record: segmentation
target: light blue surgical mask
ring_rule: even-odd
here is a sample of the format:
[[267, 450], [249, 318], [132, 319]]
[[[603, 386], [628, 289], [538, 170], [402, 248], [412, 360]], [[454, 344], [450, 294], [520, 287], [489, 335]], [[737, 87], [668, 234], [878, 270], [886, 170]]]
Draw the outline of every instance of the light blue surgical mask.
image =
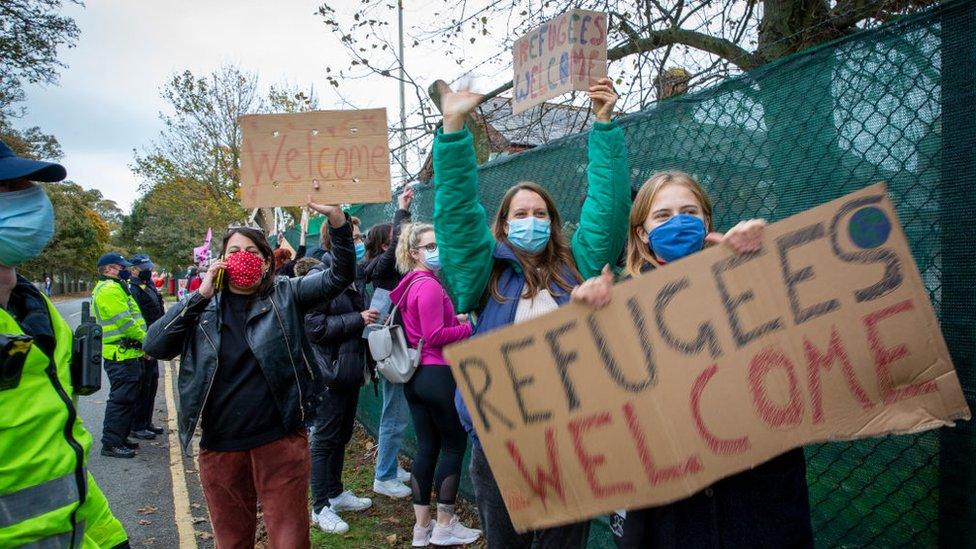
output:
[[436, 249], [433, 251], [424, 250], [423, 253], [424, 254], [423, 263], [431, 270], [436, 272], [440, 270], [441, 266], [439, 258], [439, 249]]
[[356, 258], [357, 262], [362, 260], [365, 255], [366, 249], [364, 243], [356, 243], [355, 248]]
[[51, 203], [43, 189], [35, 185], [23, 190], [0, 193], [0, 264], [10, 267], [14, 267], [38, 256], [49, 242], [54, 233], [54, 215]]
[[537, 253], [545, 247], [550, 238], [550, 221], [547, 219], [542, 219], [534, 217], [511, 220], [508, 223], [508, 239], [511, 244], [520, 249], [530, 253]]

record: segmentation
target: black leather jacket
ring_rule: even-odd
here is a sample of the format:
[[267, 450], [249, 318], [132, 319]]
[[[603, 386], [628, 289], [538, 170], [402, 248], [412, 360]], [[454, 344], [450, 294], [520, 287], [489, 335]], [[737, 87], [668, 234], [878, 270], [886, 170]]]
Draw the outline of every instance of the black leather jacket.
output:
[[[356, 261], [351, 227], [348, 223], [339, 229], [331, 229], [334, 263], [331, 269], [300, 278], [276, 277], [271, 288], [255, 299], [246, 321], [246, 337], [267, 379], [287, 432], [295, 430], [312, 417], [324, 391], [322, 374], [312, 361], [312, 353], [304, 331], [304, 312], [334, 298], [354, 281]], [[179, 435], [184, 452], [188, 453], [191, 440], [206, 402], [218, 363], [221, 328], [219, 293], [209, 300], [195, 291], [183, 302], [171, 308], [164, 317], [150, 327], [143, 344], [146, 353], [156, 358], [168, 360], [181, 355], [178, 383], [180, 402], [178, 413]]]

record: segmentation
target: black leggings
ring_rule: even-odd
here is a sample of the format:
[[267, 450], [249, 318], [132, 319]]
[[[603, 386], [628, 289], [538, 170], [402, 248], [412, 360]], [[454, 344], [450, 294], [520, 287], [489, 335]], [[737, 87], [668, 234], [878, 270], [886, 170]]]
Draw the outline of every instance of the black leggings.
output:
[[460, 474], [467, 441], [467, 437], [454, 406], [455, 382], [448, 366], [434, 365], [421, 365], [403, 389], [409, 406], [417, 437], [418, 447], [412, 470], [412, 502], [418, 505], [429, 505], [433, 484], [436, 478], [438, 504], [454, 505], [457, 496]]

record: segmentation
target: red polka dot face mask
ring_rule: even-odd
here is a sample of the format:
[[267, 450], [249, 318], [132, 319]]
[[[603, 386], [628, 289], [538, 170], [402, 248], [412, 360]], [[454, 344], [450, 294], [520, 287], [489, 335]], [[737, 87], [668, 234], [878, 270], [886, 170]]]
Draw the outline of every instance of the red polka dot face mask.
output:
[[230, 283], [240, 288], [250, 288], [259, 282], [264, 274], [262, 269], [264, 262], [261, 257], [257, 254], [242, 250], [231, 254], [226, 257], [225, 261], [227, 265], [227, 273]]

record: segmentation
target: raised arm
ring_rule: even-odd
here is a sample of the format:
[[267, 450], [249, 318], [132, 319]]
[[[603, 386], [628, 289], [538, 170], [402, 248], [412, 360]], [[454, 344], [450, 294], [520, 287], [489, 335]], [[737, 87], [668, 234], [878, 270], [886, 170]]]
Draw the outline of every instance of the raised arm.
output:
[[391, 241], [387, 249], [381, 254], [370, 261], [365, 270], [366, 282], [369, 283], [376, 279], [390, 278], [395, 280], [397, 275], [395, 254], [402, 224], [411, 220], [410, 205], [413, 193], [412, 189], [407, 187], [398, 199], [398, 208], [393, 217]]
[[459, 312], [465, 313], [473, 310], [478, 304], [486, 288], [492, 269], [495, 242], [489, 229], [486, 213], [478, 198], [477, 163], [471, 133], [464, 127], [464, 118], [480, 101], [481, 96], [466, 91], [452, 92], [445, 87], [441, 93], [441, 104], [444, 115], [444, 124], [435, 137], [433, 155], [435, 186], [434, 215], [435, 234], [440, 253], [441, 268], [440, 277]]
[[597, 276], [605, 265], [615, 263], [626, 242], [628, 218], [631, 205], [629, 165], [624, 133], [611, 119], [613, 108], [617, 98], [609, 79], [601, 79], [589, 92], [596, 119], [589, 136], [587, 178], [588, 184], [586, 198], [581, 209], [579, 226], [573, 236], [572, 249], [577, 266], [584, 279]]
[[289, 282], [295, 286], [295, 294], [298, 305], [308, 309], [331, 299], [340, 293], [355, 280], [356, 261], [351, 224], [347, 222], [345, 215], [338, 206], [321, 205], [309, 202], [309, 207], [328, 216], [329, 232], [332, 242], [331, 252], [333, 259], [331, 268], [303, 277], [290, 279]]

